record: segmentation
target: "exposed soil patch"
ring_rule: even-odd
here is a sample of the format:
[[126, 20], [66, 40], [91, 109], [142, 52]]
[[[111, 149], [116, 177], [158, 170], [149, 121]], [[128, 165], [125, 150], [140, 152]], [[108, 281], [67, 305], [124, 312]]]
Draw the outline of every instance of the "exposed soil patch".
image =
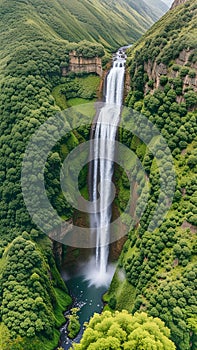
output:
[[186, 221], [185, 220], [181, 226], [182, 229], [186, 229], [189, 228], [190, 229], [192, 233], [197, 233], [197, 227], [191, 224]]

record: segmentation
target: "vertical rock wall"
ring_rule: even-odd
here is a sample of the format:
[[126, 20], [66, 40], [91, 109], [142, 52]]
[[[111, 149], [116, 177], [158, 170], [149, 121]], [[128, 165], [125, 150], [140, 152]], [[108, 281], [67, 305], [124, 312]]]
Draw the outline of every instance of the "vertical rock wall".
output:
[[91, 73], [97, 73], [101, 78], [103, 73], [102, 66], [102, 62], [100, 57], [84, 58], [81, 54], [79, 57], [76, 53], [76, 51], [71, 51], [69, 54], [69, 65], [68, 69], [64, 68], [62, 68], [62, 75], [65, 76], [69, 72], [73, 72], [78, 73], [82, 72]]

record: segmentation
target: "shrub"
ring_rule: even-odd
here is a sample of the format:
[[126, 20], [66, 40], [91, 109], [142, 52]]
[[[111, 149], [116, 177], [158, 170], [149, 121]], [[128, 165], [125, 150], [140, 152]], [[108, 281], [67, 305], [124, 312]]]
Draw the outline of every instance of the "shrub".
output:
[[189, 91], [186, 93], [185, 93], [184, 97], [186, 101], [186, 105], [188, 108], [192, 108], [196, 106], [197, 104], [197, 97], [196, 93], [192, 90], [190, 91]]
[[154, 86], [154, 80], [149, 80], [147, 84], [149, 88], [150, 86], [151, 90]]
[[164, 76], [160, 76], [160, 84], [161, 86], [165, 86], [166, 85], [168, 81], [168, 77], [163, 75]]
[[189, 73], [189, 68], [187, 67], [183, 67], [180, 71], [180, 77], [183, 78]]
[[189, 71], [189, 74], [188, 74], [191, 79], [195, 78], [196, 76], [196, 72], [194, 71]]
[[76, 337], [80, 330], [79, 316], [78, 317], [77, 313], [79, 310], [79, 308], [74, 308], [72, 309], [71, 310], [71, 314], [68, 316], [66, 317], [69, 319], [68, 330], [68, 334], [69, 338], [74, 339]]
[[113, 310], [115, 310], [117, 302], [115, 297], [111, 297], [108, 303], [109, 307]]
[[172, 67], [173, 70], [175, 71], [179, 71], [180, 70], [180, 66], [176, 64], [175, 63]]
[[197, 155], [191, 154], [193, 155], [190, 155], [187, 161], [187, 163], [190, 168], [194, 168], [197, 164]]

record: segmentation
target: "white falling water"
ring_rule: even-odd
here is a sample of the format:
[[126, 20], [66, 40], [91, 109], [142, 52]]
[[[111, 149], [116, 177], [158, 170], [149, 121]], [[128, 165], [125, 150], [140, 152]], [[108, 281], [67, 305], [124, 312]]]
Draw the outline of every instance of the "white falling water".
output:
[[[115, 142], [116, 135], [120, 114], [123, 96], [124, 84], [125, 62], [125, 57], [124, 52], [120, 49], [114, 57], [113, 65], [107, 77], [106, 104], [101, 110], [97, 122], [94, 137], [94, 154], [93, 177], [92, 199], [96, 203], [95, 206], [94, 223], [96, 231], [96, 263], [98, 272], [101, 280], [103, 280], [107, 270], [109, 249], [110, 233], [111, 209], [111, 200], [113, 188], [112, 180], [113, 174], [113, 161], [108, 159], [114, 159], [115, 150], [113, 142]], [[97, 199], [101, 199], [98, 202]]]

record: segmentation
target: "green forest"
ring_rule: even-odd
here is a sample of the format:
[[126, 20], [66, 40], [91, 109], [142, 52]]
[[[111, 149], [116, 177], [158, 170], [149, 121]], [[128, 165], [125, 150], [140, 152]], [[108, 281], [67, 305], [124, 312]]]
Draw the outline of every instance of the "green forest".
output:
[[[177, 177], [176, 182], [176, 188], [172, 205], [165, 219], [159, 228], [152, 232], [147, 231], [156, 204], [159, 192], [159, 173], [150, 150], [129, 133], [120, 135], [124, 141], [140, 158], [146, 171], [149, 175], [151, 193], [146, 210], [140, 221], [140, 228], [134, 230], [130, 233], [119, 260], [119, 266], [114, 277], [108, 293], [105, 297], [112, 309], [122, 310], [126, 309], [133, 313], [140, 310], [146, 311], [150, 316], [158, 317], [171, 329], [171, 337], [175, 344], [177, 349], [182, 350], [191, 348], [195, 349], [197, 345], [196, 330], [196, 292], [195, 288], [196, 280], [196, 236], [195, 238], [197, 220], [196, 203], [196, 166], [197, 162], [196, 139], [196, 112], [197, 98], [196, 91], [192, 83], [196, 76], [196, 15], [197, 5], [195, 0], [166, 14], [162, 19], [151, 28], [148, 32], [128, 53], [129, 69], [131, 77], [131, 90], [126, 98], [127, 105], [142, 113], [159, 128], [172, 152]], [[154, 65], [165, 64], [165, 72], [159, 76], [159, 82], [147, 73], [147, 64], [153, 69]], [[123, 188], [119, 200], [121, 205], [126, 197], [126, 188], [123, 177], [119, 186]], [[177, 59], [184, 50], [188, 52], [188, 59], [184, 64]], [[123, 268], [127, 277], [123, 284], [120, 276], [120, 272]], [[160, 149], [159, 158], [164, 156], [164, 150]], [[187, 86], [185, 84], [187, 77], [189, 82]]]
[[[1, 128], [0, 145], [0, 194], [1, 198], [0, 241], [0, 350], [50, 350], [59, 349], [60, 327], [68, 321], [69, 338], [74, 340], [80, 329], [78, 309], [73, 306], [72, 298], [61, 274], [61, 260], [56, 250], [57, 244], [37, 227], [28, 212], [24, 202], [21, 185], [21, 167], [27, 143], [38, 128], [52, 116], [68, 108], [100, 99], [103, 79], [93, 72], [69, 73], [70, 51], [75, 50], [77, 56], [87, 60], [96, 57], [101, 59], [103, 72], [107, 73], [110, 67], [112, 53], [122, 46], [132, 44], [127, 50], [125, 95], [124, 105], [142, 114], [157, 127], [171, 151], [176, 173], [176, 186], [171, 207], [161, 225], [151, 232], [150, 224], [160, 193], [160, 177], [155, 158], [150, 149], [130, 131], [119, 128], [118, 139], [138, 156], [149, 180], [150, 190], [147, 206], [139, 223], [128, 233], [117, 263], [117, 267], [110, 286], [103, 296], [104, 310], [101, 314], [95, 313], [85, 325], [85, 331], [79, 344], [74, 344], [74, 349], [184, 350], [195, 350], [197, 346], [197, 300], [196, 296], [197, 264], [196, 258], [197, 246], [196, 238], [197, 212], [197, 139], [196, 109], [197, 103], [197, 0], [189, 0], [169, 11], [162, 1], [133, 1], [102, 1], [30, 0], [0, 0], [0, 28], [1, 38], [0, 61], [0, 124]], [[66, 157], [76, 146], [90, 139], [90, 125], [85, 128], [77, 128], [58, 142], [48, 156], [45, 168], [45, 186], [48, 198], [60, 217], [65, 220], [76, 219], [77, 214], [65, 198], [60, 185], [60, 169]], [[118, 167], [114, 175], [117, 194], [115, 202], [120, 214], [127, 205], [130, 190], [126, 173]], [[87, 181], [88, 171], [86, 166], [80, 173], [79, 188], [84, 197], [88, 197]], [[165, 159], [165, 148], [161, 143], [157, 151], [157, 159]], [[164, 176], [171, 181], [169, 166], [167, 162]], [[72, 307], [70, 315], [65, 318], [64, 312]], [[61, 75], [63, 67], [69, 72], [65, 77]], [[63, 257], [67, 256], [67, 247], [63, 247]], [[159, 212], [163, 211], [162, 203]]]

